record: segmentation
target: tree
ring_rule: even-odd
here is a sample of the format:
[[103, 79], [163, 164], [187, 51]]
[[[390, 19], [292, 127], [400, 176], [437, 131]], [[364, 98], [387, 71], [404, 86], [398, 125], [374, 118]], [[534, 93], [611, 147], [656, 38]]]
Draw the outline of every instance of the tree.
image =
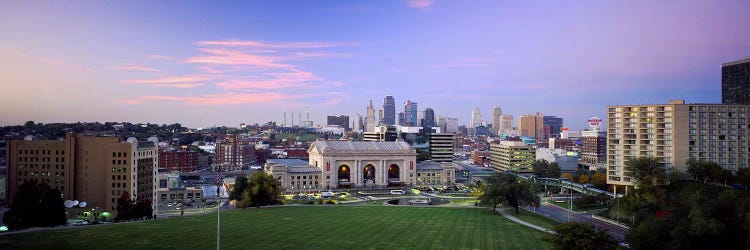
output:
[[606, 189], [606, 176], [603, 172], [597, 171], [591, 177], [590, 183], [594, 185], [595, 187], [603, 190]]
[[543, 160], [536, 160], [532, 165], [536, 176], [540, 178], [555, 178], [559, 176], [560, 174], [560, 170], [559, 165], [555, 162], [551, 163], [547, 161], [542, 159]]
[[242, 200], [238, 203], [238, 207], [243, 208], [250, 206], [258, 207], [263, 206], [281, 204], [281, 188], [278, 180], [271, 175], [261, 171], [257, 171], [252, 174], [249, 181], [249, 187], [243, 194]]
[[696, 179], [700, 180], [704, 183], [710, 182], [715, 182], [722, 177], [722, 169], [717, 163], [711, 162], [701, 161], [697, 161], [693, 159], [689, 159], [687, 162], [688, 173]]
[[151, 200], [144, 199], [139, 201], [135, 203], [134, 208], [134, 214], [133, 218], [136, 219], [147, 219], [152, 217], [153, 213], [152, 203]]
[[135, 211], [135, 206], [132, 202], [130, 198], [130, 194], [127, 192], [123, 192], [120, 198], [118, 198], [116, 207], [117, 213], [116, 221], [122, 221], [134, 219]]
[[578, 179], [578, 183], [582, 184], [586, 184], [589, 183], [590, 179], [589, 176], [584, 174], [585, 175], [580, 175]]
[[574, 178], [572, 177], [574, 176], [569, 173], [564, 173], [559, 177], [562, 178], [566, 178], [570, 180], [571, 181], [573, 181]]
[[737, 183], [746, 185], [750, 185], [750, 167], [744, 167], [746, 168], [741, 168], [736, 171], [735, 176], [736, 174]]
[[237, 201], [242, 200], [244, 192], [247, 190], [248, 186], [248, 178], [244, 176], [240, 176], [235, 179], [235, 183], [232, 191], [229, 198], [232, 200], [236, 200]]
[[13, 198], [13, 202], [11, 206], [11, 210], [5, 213], [3, 217], [3, 223], [12, 229], [20, 229], [32, 227], [45, 227], [63, 225], [67, 222], [62, 194], [45, 183], [38, 184], [31, 180], [20, 185], [18, 191]]
[[593, 225], [573, 222], [558, 224], [553, 228], [557, 233], [543, 239], [550, 242], [558, 249], [568, 250], [593, 249], [617, 249], [617, 240], [607, 234], [606, 230], [596, 229]]
[[494, 212], [498, 204], [505, 203], [515, 208], [515, 212], [518, 213], [519, 206], [526, 204], [538, 204], [539, 198], [536, 194], [533, 186], [528, 182], [519, 180], [515, 175], [507, 173], [497, 173], [490, 177], [489, 177], [485, 183], [484, 189], [480, 197], [482, 204], [491, 205]]
[[636, 180], [636, 185], [640, 188], [649, 189], [661, 183], [666, 180], [665, 170], [661, 164], [659, 159], [654, 157], [640, 157], [636, 158], [631, 158], [625, 162], [625, 169], [632, 171], [632, 175]]

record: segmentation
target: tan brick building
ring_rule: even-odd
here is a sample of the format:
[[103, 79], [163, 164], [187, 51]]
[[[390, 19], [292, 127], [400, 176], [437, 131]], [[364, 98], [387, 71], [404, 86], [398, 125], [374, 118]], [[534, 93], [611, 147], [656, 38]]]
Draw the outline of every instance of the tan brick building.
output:
[[8, 161], [6, 189], [10, 201], [18, 190], [18, 186], [27, 181], [36, 181], [40, 183], [46, 183], [62, 192], [64, 199], [86, 201], [90, 208], [114, 212], [117, 200], [124, 192], [128, 192], [132, 199], [141, 200], [146, 199], [151, 200], [155, 212], [156, 210], [156, 173], [158, 165], [157, 141], [138, 141], [134, 138], [129, 138], [125, 143], [116, 137], [92, 137], [81, 134], [67, 133], [63, 140], [16, 140], [8, 142], [6, 154]]

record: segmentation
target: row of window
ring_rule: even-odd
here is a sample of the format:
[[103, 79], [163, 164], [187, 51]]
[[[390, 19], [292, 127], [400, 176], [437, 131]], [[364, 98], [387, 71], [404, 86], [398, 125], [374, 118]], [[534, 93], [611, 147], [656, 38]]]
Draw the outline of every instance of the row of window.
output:
[[[19, 156], [18, 159], [19, 162], [40, 162], [40, 157], [23, 157]], [[41, 162], [52, 162], [51, 157], [41, 157]], [[64, 162], [65, 160], [65, 158], [64, 157], [60, 158], [59, 157], [55, 157], [55, 162]]]
[[[41, 150], [41, 152], [40, 154], [40, 150], [18, 150], [18, 154], [21, 155], [21, 154], [30, 155], [52, 155], [51, 152], [51, 150]], [[55, 155], [64, 155], [65, 153], [65, 151], [64, 150], [60, 151], [61, 150], [55, 150]]]

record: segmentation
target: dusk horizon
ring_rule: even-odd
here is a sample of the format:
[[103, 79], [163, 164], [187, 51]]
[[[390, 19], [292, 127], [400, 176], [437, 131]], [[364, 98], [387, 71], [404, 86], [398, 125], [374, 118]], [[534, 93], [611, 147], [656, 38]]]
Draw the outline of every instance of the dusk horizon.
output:
[[468, 124], [473, 109], [478, 107], [488, 123], [494, 105], [515, 117], [536, 112], [565, 118], [565, 126], [577, 131], [586, 127], [586, 119], [591, 116], [606, 117], [607, 105], [667, 103], [670, 99], [683, 99], [690, 103], [721, 103], [721, 64], [750, 57], [750, 1], [629, 2], [625, 3], [586, 2], [502, 3], [491, 1], [462, 2], [417, 0], [372, 2], [362, 1], [215, 3], [192, 2], [176, 4], [143, 2], [73, 3], [64, 4], [13, 2], [0, 9], [0, 64], [0, 81], [7, 97], [0, 100], [0, 125], [19, 125], [30, 120], [37, 122], [122, 122], [179, 123], [193, 128], [283, 121], [283, 114], [310, 113], [315, 125], [325, 125], [326, 115], [365, 115], [370, 99], [379, 110], [386, 95], [394, 96], [398, 113], [407, 100], [418, 103], [419, 112], [431, 107], [437, 116], [458, 118], [459, 124]]

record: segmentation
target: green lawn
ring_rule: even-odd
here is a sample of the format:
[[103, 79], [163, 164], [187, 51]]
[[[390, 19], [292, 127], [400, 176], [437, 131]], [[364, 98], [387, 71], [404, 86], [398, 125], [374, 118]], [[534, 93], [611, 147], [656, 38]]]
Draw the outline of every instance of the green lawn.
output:
[[[465, 208], [431, 208], [375, 206], [307, 206], [303, 207], [282, 207], [241, 210], [222, 213], [222, 248], [231, 249], [401, 249], [545, 249], [552, 247], [549, 243], [539, 240], [546, 234], [512, 222], [499, 215], [494, 215], [487, 209]], [[0, 236], [0, 249], [212, 249], [216, 247], [216, 214], [203, 215], [127, 224], [120, 224], [7, 235]]]

